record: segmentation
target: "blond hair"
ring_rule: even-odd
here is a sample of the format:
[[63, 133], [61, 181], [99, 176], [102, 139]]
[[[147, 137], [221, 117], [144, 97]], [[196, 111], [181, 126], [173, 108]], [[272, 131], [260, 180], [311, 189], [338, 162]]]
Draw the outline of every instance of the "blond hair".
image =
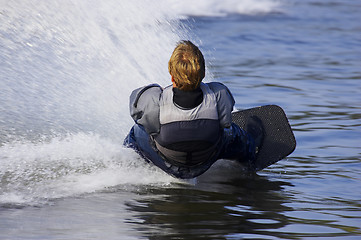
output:
[[173, 78], [177, 87], [181, 90], [188, 91], [196, 89], [200, 84], [205, 75], [205, 63], [203, 55], [199, 49], [192, 42], [188, 41], [180, 41], [174, 50], [168, 63], [168, 69], [170, 74]]

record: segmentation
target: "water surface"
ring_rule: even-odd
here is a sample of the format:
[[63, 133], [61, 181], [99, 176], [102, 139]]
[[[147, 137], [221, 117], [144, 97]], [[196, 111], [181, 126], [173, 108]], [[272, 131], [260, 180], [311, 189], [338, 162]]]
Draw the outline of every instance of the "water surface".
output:
[[[146, 1], [131, 1], [79, 2], [63, 1], [25, 3], [18, 1], [1, 2], [0, 7], [0, 201], [0, 239], [343, 239], [361, 239], [361, 189], [360, 185], [361, 153], [361, 48], [360, 3], [351, 0], [235, 1], [183, 1], [179, 3], [170, 0], [153, 3]], [[242, 173], [237, 164], [221, 160], [204, 175], [186, 182], [177, 180], [146, 164], [131, 150], [122, 148], [121, 143], [132, 124], [128, 111], [128, 96], [134, 88], [155, 82], [164, 86], [170, 83], [167, 67], [167, 62], [177, 40], [188, 38], [200, 46], [207, 60], [207, 75], [205, 81], [220, 81], [228, 86], [236, 99], [236, 108], [241, 109], [268, 104], [279, 104], [286, 111], [297, 140], [297, 150], [287, 158], [254, 175]]]

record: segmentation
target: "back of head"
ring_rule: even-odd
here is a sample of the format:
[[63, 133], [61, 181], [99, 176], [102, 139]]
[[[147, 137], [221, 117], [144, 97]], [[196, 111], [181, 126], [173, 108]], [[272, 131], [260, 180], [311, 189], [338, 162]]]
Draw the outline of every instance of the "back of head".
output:
[[200, 84], [205, 75], [205, 63], [203, 55], [199, 49], [192, 42], [188, 41], [181, 41], [177, 46], [173, 52], [169, 61], [168, 66], [169, 73], [170, 73], [174, 80], [176, 85], [180, 90], [189, 91], [196, 89]]

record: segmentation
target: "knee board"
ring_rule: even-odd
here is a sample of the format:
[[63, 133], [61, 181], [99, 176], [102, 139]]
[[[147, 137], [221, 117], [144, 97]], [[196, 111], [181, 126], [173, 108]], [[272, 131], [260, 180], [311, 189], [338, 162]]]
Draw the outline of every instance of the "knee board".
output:
[[240, 127], [247, 131], [247, 124], [251, 118], [258, 118], [258, 122], [262, 125], [264, 133], [262, 144], [256, 157], [255, 162], [251, 165], [246, 166], [249, 171], [259, 171], [273, 164], [286, 157], [293, 152], [296, 146], [296, 141], [288, 120], [282, 108], [276, 105], [266, 105], [259, 107], [237, 111], [232, 113], [232, 121]]

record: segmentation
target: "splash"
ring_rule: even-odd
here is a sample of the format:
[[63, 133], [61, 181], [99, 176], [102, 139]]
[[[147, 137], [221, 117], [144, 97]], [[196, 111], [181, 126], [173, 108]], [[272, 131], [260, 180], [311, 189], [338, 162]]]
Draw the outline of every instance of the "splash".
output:
[[41, 135], [54, 131], [69, 132], [90, 131], [109, 136], [115, 132], [124, 134], [124, 126], [130, 126], [131, 121], [124, 117], [128, 109], [127, 103], [129, 94], [132, 89], [151, 82], [166, 84], [168, 80], [167, 65], [168, 56], [180, 36], [173, 31], [173, 26], [157, 7], [155, 3], [144, 9], [144, 3], [123, 2], [119, 4], [115, 1], [100, 2], [92, 1], [80, 1], [76, 3], [71, 1], [40, 2], [22, 3], [10, 2], [1, 12], [0, 27], [1, 43], [1, 69], [2, 77], [0, 98], [2, 102], [0, 124], [5, 126], [8, 131], [16, 129], [15, 136], [30, 130]]
[[171, 0], [171, 5], [172, 11], [177, 13], [177, 15], [185, 17], [190, 16], [219, 16], [217, 17], [225, 16], [231, 14], [244, 14], [248, 15], [261, 14], [267, 14], [271, 12], [275, 12], [282, 11], [282, 6], [281, 1], [269, 0], [226, 0], [221, 1], [217, 0], [199, 1], [186, 0], [182, 1]]
[[0, 148], [0, 156], [2, 160], [2, 166], [0, 170], [1, 181], [0, 204], [38, 204], [47, 200], [69, 196], [75, 196], [80, 194], [93, 192], [99, 190], [118, 185], [157, 184], [165, 185], [175, 181], [160, 170], [146, 163], [134, 152], [130, 149], [126, 149], [113, 142], [96, 135], [90, 135], [79, 133], [79, 134], [62, 137], [53, 138], [50, 142], [39, 142], [35, 143], [27, 142], [14, 142], [10, 144], [6, 144]]
[[[54, 1], [8, 1], [0, 7], [0, 103], [0, 204], [37, 204], [52, 199], [96, 191], [124, 184], [168, 184], [178, 181], [166, 175], [155, 168], [146, 164], [131, 150], [121, 147], [122, 140], [133, 123], [128, 112], [128, 97], [133, 89], [155, 82], [163, 86], [169, 84], [169, 75], [167, 71], [167, 62], [176, 42], [181, 39], [190, 38], [186, 23], [180, 20], [190, 15], [213, 16], [236, 13], [251, 14], [258, 12], [273, 11], [278, 5], [266, 0], [255, 3], [248, 1], [176, 1], [172, 0], [166, 1], [84, 1], [56, 0]], [[190, 39], [199, 44], [199, 39]]]

